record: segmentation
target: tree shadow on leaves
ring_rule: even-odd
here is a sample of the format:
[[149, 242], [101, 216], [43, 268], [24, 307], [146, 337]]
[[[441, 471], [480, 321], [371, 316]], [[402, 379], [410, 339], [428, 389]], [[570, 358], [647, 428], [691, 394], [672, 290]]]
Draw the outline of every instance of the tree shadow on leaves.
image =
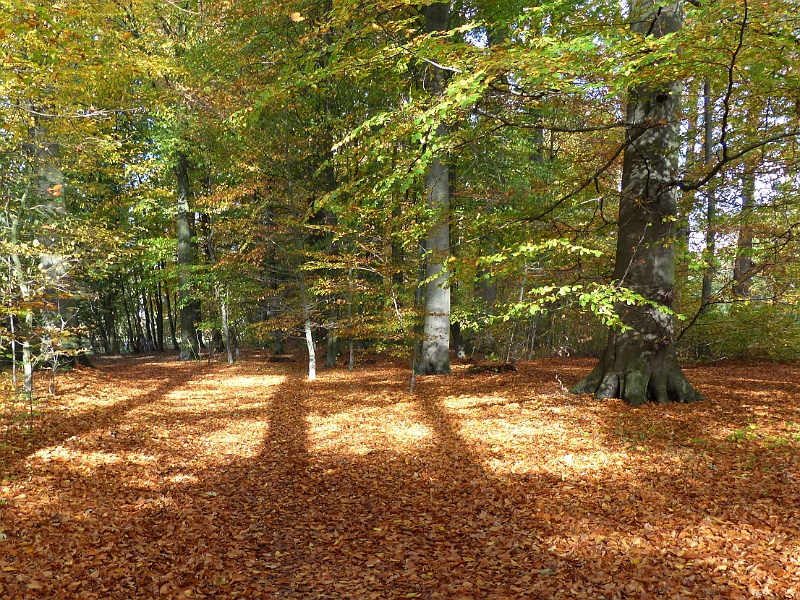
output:
[[[717, 559], [737, 533], [746, 533], [756, 545], [765, 535], [787, 545], [797, 528], [796, 515], [777, 527], [768, 514], [777, 506], [752, 497], [752, 487], [730, 486], [724, 493], [709, 484], [709, 463], [701, 470], [680, 453], [660, 470], [636, 471], [623, 464], [602, 469], [582, 464], [578, 452], [559, 457], [545, 447], [538, 460], [518, 471], [502, 459], [503, 449], [469, 431], [472, 422], [447, 399], [475, 392], [454, 378], [420, 378], [416, 396], [407, 395], [405, 371], [381, 374], [384, 396], [359, 393], [376, 374], [364, 373], [305, 382], [298, 366], [279, 371], [287, 379], [261, 391], [261, 401], [243, 405], [238, 399], [204, 414], [164, 417], [163, 426], [189, 447], [159, 452], [149, 445], [155, 467], [148, 477], [124, 481], [110, 469], [97, 469], [63, 490], [57, 518], [41, 497], [34, 502], [23, 526], [17, 518], [14, 565], [27, 564], [31, 573], [45, 564], [61, 578], [58, 584], [72, 598], [82, 592], [101, 597], [145, 597], [386, 598], [547, 598], [565, 595], [612, 598], [666, 596], [684, 589], [703, 597], [733, 597], [736, 589], [719, 580]], [[267, 423], [266, 435], [258, 446], [205, 462], [206, 467], [188, 473], [189, 458], [203, 436], [217, 435], [227, 419]], [[586, 414], [591, 405], [549, 395], [530, 419], [556, 419], [551, 428], [563, 427], [572, 413]], [[38, 591], [24, 578], [5, 585], [31, 597], [52, 597], [53, 585]], [[504, 420], [511, 406], [492, 406], [478, 418]], [[599, 437], [601, 452], [612, 453], [620, 439]], [[781, 578], [778, 564], [760, 568], [775, 581]], [[741, 513], [742, 505], [760, 503], [760, 513]], [[512, 379], [502, 381], [508, 396], [515, 395]], [[769, 492], [785, 492], [791, 502], [789, 482]], [[158, 428], [158, 416], [151, 414], [147, 427]], [[67, 516], [64, 503], [72, 500], [75, 509]], [[242, 366], [256, 374], [263, 366]], [[734, 524], [737, 515], [749, 518]]]

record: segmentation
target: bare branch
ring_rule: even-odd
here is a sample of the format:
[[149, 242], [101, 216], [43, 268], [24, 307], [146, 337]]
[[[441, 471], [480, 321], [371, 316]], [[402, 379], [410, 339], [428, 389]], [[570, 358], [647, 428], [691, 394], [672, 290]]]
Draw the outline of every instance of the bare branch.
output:
[[560, 198], [545, 210], [535, 216], [522, 219], [524, 221], [538, 221], [555, 210], [560, 205], [583, 190], [594, 182], [602, 174], [611, 167], [626, 147], [627, 144], [621, 143], [608, 160], [596, 171], [590, 176], [580, 185]]

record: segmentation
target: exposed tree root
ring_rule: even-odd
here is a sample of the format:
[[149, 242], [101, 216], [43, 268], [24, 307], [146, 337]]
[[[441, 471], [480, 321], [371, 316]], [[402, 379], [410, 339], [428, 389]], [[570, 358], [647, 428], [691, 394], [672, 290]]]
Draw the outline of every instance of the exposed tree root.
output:
[[606, 349], [600, 361], [591, 373], [572, 387], [569, 392], [577, 394], [592, 393], [597, 399], [620, 398], [630, 405], [638, 406], [648, 401], [661, 403], [676, 402], [687, 403], [705, 399], [694, 388], [686, 378], [677, 360], [674, 347], [671, 343], [655, 351], [644, 348], [644, 342], [631, 335], [612, 334]]

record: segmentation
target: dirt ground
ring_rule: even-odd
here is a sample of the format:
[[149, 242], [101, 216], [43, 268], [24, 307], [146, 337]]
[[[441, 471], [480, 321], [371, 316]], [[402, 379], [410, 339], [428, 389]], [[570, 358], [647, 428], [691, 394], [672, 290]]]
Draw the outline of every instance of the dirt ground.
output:
[[687, 376], [709, 400], [691, 405], [648, 405], [638, 408], [564, 392], [593, 366], [589, 359], [550, 359], [518, 364], [519, 372], [471, 375], [459, 364], [452, 376], [418, 378], [416, 394], [408, 394], [408, 367], [384, 361], [322, 372], [316, 382], [305, 382], [303, 361], [276, 364], [255, 352], [234, 365], [181, 362], [167, 355], [100, 359], [96, 370], [80, 368], [60, 376], [56, 395], [41, 399], [32, 436], [7, 425], [0, 445], [0, 598], [602, 598], [800, 598], [800, 365], [730, 363], [687, 369]]

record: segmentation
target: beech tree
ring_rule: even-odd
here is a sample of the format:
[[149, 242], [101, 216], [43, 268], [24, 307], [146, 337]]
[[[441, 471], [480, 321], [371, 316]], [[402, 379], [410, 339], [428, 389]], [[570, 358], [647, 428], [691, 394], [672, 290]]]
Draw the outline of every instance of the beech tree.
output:
[[[437, 153], [425, 174], [425, 182], [427, 206], [433, 215], [434, 221], [426, 241], [427, 261], [423, 340], [420, 358], [415, 368], [420, 375], [451, 373], [449, 354], [450, 322], [450, 286], [446, 264], [449, 256], [450, 237], [449, 216], [450, 184], [447, 157]], [[424, 30], [428, 34], [447, 31], [450, 3], [434, 3], [424, 8], [425, 21]], [[425, 85], [434, 97], [443, 94], [445, 86], [445, 74], [443, 69], [429, 65], [426, 70]], [[430, 142], [434, 145], [446, 134], [446, 123], [435, 123]]]
[[[571, 389], [576, 393], [592, 393], [599, 398], [621, 398], [634, 406], [650, 400], [661, 402], [691, 402], [701, 398], [685, 377], [678, 362], [673, 341], [674, 330], [673, 307], [675, 281], [678, 156], [680, 137], [682, 82], [653, 83], [644, 81], [631, 91], [627, 106], [626, 133], [619, 216], [619, 227], [613, 280], [617, 286], [624, 286], [641, 295], [647, 302], [635, 305], [619, 302], [614, 307], [623, 325], [612, 330], [600, 362], [590, 374]], [[660, 5], [647, 0], [635, 0], [630, 7], [631, 30], [644, 37], [652, 35], [656, 39], [679, 31], [682, 21], [682, 2]]]

